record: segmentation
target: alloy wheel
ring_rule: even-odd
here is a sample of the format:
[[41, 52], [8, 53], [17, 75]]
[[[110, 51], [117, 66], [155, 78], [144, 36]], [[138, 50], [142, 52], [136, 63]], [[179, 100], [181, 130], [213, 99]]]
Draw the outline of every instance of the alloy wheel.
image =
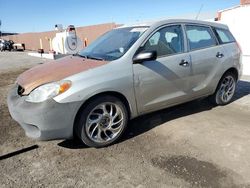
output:
[[220, 87], [219, 94], [220, 92], [220, 97], [223, 102], [224, 103], [228, 103], [232, 98], [234, 94], [236, 85], [235, 80], [233, 77], [234, 76], [229, 75], [225, 77], [222, 82]]
[[124, 116], [121, 109], [117, 104], [111, 102], [107, 102], [98, 105], [90, 112], [87, 118], [86, 123], [85, 129], [88, 137], [93, 141], [99, 143], [105, 143], [114, 140], [119, 134], [122, 130], [124, 126]]

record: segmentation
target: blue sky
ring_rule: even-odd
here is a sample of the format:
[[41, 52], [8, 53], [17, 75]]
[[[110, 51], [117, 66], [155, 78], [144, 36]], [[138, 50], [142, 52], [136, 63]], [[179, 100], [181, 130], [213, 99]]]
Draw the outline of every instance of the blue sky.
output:
[[193, 18], [197, 14], [202, 4], [204, 5], [203, 7], [201, 16], [206, 17], [212, 17], [219, 10], [238, 5], [240, 0], [159, 0], [67, 0], [0, 0], [0, 18], [2, 21], [2, 31], [19, 32], [36, 32], [53, 30], [54, 24], [62, 24], [65, 26], [72, 24], [76, 26], [83, 26], [108, 22], [125, 23], [172, 17], [182, 17]]

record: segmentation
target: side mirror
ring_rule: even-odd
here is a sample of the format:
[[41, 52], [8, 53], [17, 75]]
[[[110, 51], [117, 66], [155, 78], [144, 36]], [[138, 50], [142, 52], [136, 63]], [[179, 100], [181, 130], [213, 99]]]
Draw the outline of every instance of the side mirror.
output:
[[155, 51], [151, 51], [149, 52], [140, 52], [139, 54], [135, 55], [134, 59], [133, 57], [133, 62], [136, 63], [141, 63], [145, 61], [147, 61], [156, 60], [157, 56], [157, 52]]

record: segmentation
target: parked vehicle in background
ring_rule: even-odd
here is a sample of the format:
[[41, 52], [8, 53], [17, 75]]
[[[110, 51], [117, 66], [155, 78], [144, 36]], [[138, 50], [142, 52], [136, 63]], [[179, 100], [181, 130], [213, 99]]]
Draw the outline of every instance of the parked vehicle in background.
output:
[[13, 49], [16, 51], [24, 51], [25, 49], [25, 44], [23, 43], [14, 43], [13, 45]]
[[13, 47], [14, 42], [11, 40], [7, 41], [7, 40], [0, 39], [0, 51], [7, 51], [5, 50], [10, 51], [14, 48]]
[[93, 147], [101, 147], [109, 145], [118, 140], [126, 128], [128, 120], [144, 114], [193, 100], [202, 97], [208, 97], [215, 105], [225, 105], [231, 102], [235, 92], [236, 84], [241, 75], [242, 68], [240, 58], [241, 54], [236, 42], [226, 25], [193, 20], [166, 20], [116, 28], [102, 36], [78, 54], [59, 59], [56, 61], [35, 67], [25, 72], [18, 77], [15, 87], [11, 90], [8, 96], [8, 105], [11, 116], [24, 128], [27, 136], [43, 140], [62, 138], [68, 139], [74, 136], [79, 138], [87, 145]]

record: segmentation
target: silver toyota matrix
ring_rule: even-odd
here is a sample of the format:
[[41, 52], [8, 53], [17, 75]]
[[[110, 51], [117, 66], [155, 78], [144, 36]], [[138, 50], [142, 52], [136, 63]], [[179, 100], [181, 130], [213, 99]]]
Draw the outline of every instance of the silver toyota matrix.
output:
[[41, 140], [60, 139], [69, 139], [75, 136], [79, 138], [87, 145], [93, 147], [102, 147], [112, 144], [120, 138], [126, 127], [129, 120], [141, 115], [203, 97], [207, 97], [216, 105], [225, 105], [231, 102], [236, 88], [236, 84], [241, 74], [242, 69], [241, 60], [241, 51], [235, 39], [226, 25], [201, 21], [185, 20], [166, 20], [156, 22], [133, 25], [116, 28], [106, 33], [77, 54], [63, 58], [37, 66], [23, 73], [18, 77], [15, 85], [8, 94], [8, 106], [11, 116], [22, 126], [27, 136]]

